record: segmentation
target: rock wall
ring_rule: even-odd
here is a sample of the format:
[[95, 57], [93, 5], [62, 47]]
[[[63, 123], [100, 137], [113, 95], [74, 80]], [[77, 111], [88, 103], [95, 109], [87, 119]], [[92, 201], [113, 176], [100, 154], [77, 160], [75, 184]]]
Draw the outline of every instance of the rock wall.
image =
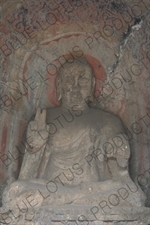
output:
[[1, 73], [0, 78], [0, 110], [1, 114], [0, 127], [0, 180], [1, 190], [7, 184], [17, 178], [24, 153], [20, 150], [24, 144], [23, 137], [27, 124], [35, 112], [38, 107], [45, 108], [58, 106], [60, 104], [56, 98], [56, 91], [55, 80], [60, 67], [67, 61], [72, 62], [74, 58], [85, 57], [92, 67], [96, 81], [94, 96], [94, 106], [113, 113], [119, 116], [123, 121], [127, 130], [131, 148], [130, 168], [130, 172], [132, 179], [139, 183], [147, 196], [147, 206], [150, 206], [150, 74], [150, 12], [149, 14], [150, 4], [149, 0], [80, 0], [82, 1], [74, 0], [6, 0], [0, 2], [1, 12], [0, 49], [1, 66], [0, 69]]

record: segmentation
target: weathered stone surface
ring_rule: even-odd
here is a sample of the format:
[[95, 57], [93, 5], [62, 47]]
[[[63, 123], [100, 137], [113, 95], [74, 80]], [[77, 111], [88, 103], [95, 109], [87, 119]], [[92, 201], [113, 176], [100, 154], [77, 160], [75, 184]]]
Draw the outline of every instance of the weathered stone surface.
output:
[[[121, 206], [144, 206], [146, 197], [140, 188], [134, 184], [129, 175], [128, 168], [128, 162], [130, 155], [130, 147], [127, 140], [122, 141], [121, 134], [125, 135], [124, 127], [119, 118], [107, 112], [91, 108], [89, 103], [94, 101], [93, 93], [95, 85], [95, 81], [92, 68], [84, 58], [79, 58], [71, 62], [65, 63], [60, 69], [56, 80], [57, 86], [57, 97], [61, 102], [61, 106], [53, 109], [48, 109], [46, 114], [46, 110], [41, 111], [38, 107], [34, 120], [29, 123], [27, 128], [26, 137], [25, 153], [22, 164], [19, 176], [18, 181], [7, 187], [3, 194], [3, 205], [10, 208], [14, 207], [30, 198], [35, 202], [34, 207], [46, 205], [55, 206], [63, 206], [67, 204], [72, 204], [84, 206], [92, 206], [96, 205], [100, 202], [105, 202], [104, 197], [109, 200], [110, 204], [114, 206], [120, 205]], [[60, 118], [61, 113], [65, 120], [64, 127], [61, 123], [62, 127], [53, 131], [54, 121], [54, 117]], [[93, 162], [92, 166], [88, 163], [92, 161], [86, 160], [89, 156], [93, 158], [93, 153], [96, 157], [101, 155], [100, 159]], [[77, 176], [73, 177], [67, 170], [71, 167], [78, 171]], [[67, 173], [67, 180], [59, 178], [61, 173]], [[76, 112], [77, 117], [73, 121], [73, 116], [70, 112], [71, 110]], [[119, 193], [122, 199], [120, 201], [118, 196], [114, 193]], [[130, 186], [130, 195], [126, 188]], [[42, 197], [47, 195], [49, 191], [48, 197]], [[99, 154], [95, 154], [99, 151]]]
[[[129, 172], [133, 181], [139, 184], [146, 196], [146, 206], [150, 206], [150, 125], [150, 80], [149, 75], [150, 67], [149, 42], [150, 14], [149, 15], [150, 4], [149, 0], [137, 0], [131, 1], [113, 0], [105, 1], [101, 0], [97, 1], [93, 0], [72, 1], [32, 0], [17, 0], [5, 1], [1, 0], [0, 3], [1, 16], [0, 21], [1, 25], [0, 36], [0, 58], [1, 62], [0, 71], [1, 75], [0, 80], [0, 111], [1, 115], [0, 128], [1, 139], [0, 144], [0, 190], [3, 191], [4, 187], [18, 179], [22, 163], [23, 157], [30, 158], [32, 164], [34, 157], [24, 157], [24, 146], [25, 142], [23, 136], [27, 128], [28, 123], [33, 120], [32, 116], [36, 113], [38, 107], [45, 109], [56, 107], [61, 103], [57, 100], [56, 89], [56, 77], [60, 68], [70, 57], [70, 61], [76, 58], [84, 57], [93, 69], [93, 74], [96, 79], [96, 84], [94, 92], [95, 96], [92, 105], [93, 107], [113, 113], [121, 118], [125, 126], [128, 135], [128, 139], [120, 136], [122, 140], [127, 139], [131, 148], [129, 164]], [[74, 171], [76, 161], [64, 171], [55, 175], [60, 175], [62, 181], [70, 183], [72, 182], [65, 179], [64, 173], [68, 178], [73, 171], [75, 183], [78, 171]], [[113, 170], [114, 164], [109, 163], [109, 168], [113, 172], [113, 180], [121, 180], [122, 174], [115, 173], [121, 170]], [[95, 160], [105, 160], [102, 154], [94, 157], [91, 164], [93, 168]], [[118, 151], [117, 163], [123, 166], [128, 160], [121, 160]], [[112, 176], [106, 170], [106, 179], [112, 179]], [[96, 221], [95, 224], [109, 224], [109, 222]], [[111, 222], [112, 223], [124, 224], [127, 222], [119, 222]], [[135, 224], [140, 223], [135, 221], [126, 224]], [[61, 124], [63, 117], [61, 112], [60, 118]], [[93, 159], [88, 156], [87, 160]], [[94, 153], [99, 155], [99, 151]], [[76, 117], [75, 112], [72, 116]], [[117, 141], [119, 145], [119, 137]], [[27, 223], [32, 224], [32, 221]], [[68, 225], [72, 222], [67, 222]], [[31, 170], [27, 172], [29, 174]]]
[[76, 224], [83, 225], [87, 225], [108, 224], [106, 225], [113, 224], [119, 224], [124, 225], [125, 223], [131, 225], [137, 224], [148, 225], [150, 222], [150, 209], [146, 208], [133, 207], [122, 207], [122, 210], [120, 214], [118, 213], [121, 209], [117, 208], [113, 210], [108, 214], [100, 211], [100, 209], [91, 211], [91, 208], [87, 207], [85, 207], [73, 206], [67, 205], [69, 206], [64, 206], [64, 208], [60, 208], [42, 207], [31, 210], [31, 209], [27, 211], [27, 210], [20, 212], [20, 210], [13, 210], [11, 211], [12, 212], [6, 213], [6, 209], [2, 213], [2, 209], [0, 212], [1, 212], [1, 221], [9, 222], [10, 225], [18, 224], [19, 225], [23, 224], [27, 225], [30, 224], [34, 225], [36, 224], [41, 225], [50, 224], [54, 225], [63, 224], [72, 225]]
[[[120, 120], [112, 114], [102, 111], [94, 109], [92, 110], [89, 103], [93, 101], [93, 92], [95, 84], [95, 80], [92, 74], [93, 70], [84, 58], [81, 58], [64, 64], [60, 70], [57, 79], [57, 97], [61, 102], [61, 106], [54, 109], [49, 109], [46, 117], [46, 110], [41, 111], [38, 107], [34, 120], [30, 122], [27, 129], [26, 138], [25, 152], [19, 177], [17, 182], [14, 182], [6, 187], [3, 196], [3, 206], [8, 212], [18, 210], [22, 212], [33, 209], [38, 216], [37, 209], [41, 211], [43, 206], [52, 207], [55, 215], [59, 214], [56, 207], [60, 206], [60, 211], [66, 208], [67, 212], [71, 207], [73, 210], [73, 215], [70, 211], [67, 216], [68, 220], [73, 220], [72, 216], [77, 217], [76, 209], [79, 208], [93, 213], [93, 209], [97, 211], [99, 204], [101, 208], [101, 220], [107, 219], [118, 220], [124, 213], [124, 207], [141, 207], [140, 211], [144, 209], [146, 197], [140, 188], [134, 184], [129, 175], [128, 170], [128, 162], [130, 155], [130, 148], [127, 140], [122, 141], [121, 134], [125, 135], [124, 128]], [[67, 181], [61, 180], [57, 173], [64, 172], [72, 165], [79, 165], [78, 163], [73, 164], [77, 160], [81, 166], [76, 168], [83, 171], [77, 175], [82, 175], [72, 179], [69, 174]], [[54, 132], [50, 132], [54, 119], [53, 117], [61, 115], [66, 119], [65, 127], [63, 126]], [[68, 120], [68, 113], [71, 109], [76, 112], [80, 112], [81, 119]], [[93, 151], [96, 157], [101, 155], [98, 161], [95, 160], [92, 166], [88, 165], [91, 160], [86, 161], [87, 156], [93, 156]], [[115, 218], [113, 209], [107, 204], [107, 200], [117, 213], [117, 218]], [[44, 207], [44, 218], [46, 218], [45, 213], [51, 218], [53, 214], [46, 212]], [[22, 221], [26, 219], [19, 214], [18, 219]], [[40, 218], [35, 217], [35, 221], [40, 222]], [[60, 220], [65, 220], [65, 213]], [[100, 154], [96, 154], [97, 150], [101, 150]], [[114, 147], [113, 142], [116, 137], [115, 145]], [[84, 101], [88, 98], [88, 102]], [[106, 213], [104, 208], [107, 208]], [[55, 180], [59, 177], [58, 181]]]

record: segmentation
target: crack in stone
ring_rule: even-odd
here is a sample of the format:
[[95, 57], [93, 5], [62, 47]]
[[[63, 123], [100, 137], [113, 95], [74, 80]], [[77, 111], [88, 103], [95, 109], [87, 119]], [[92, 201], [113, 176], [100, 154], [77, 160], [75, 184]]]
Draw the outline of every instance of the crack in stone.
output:
[[134, 30], [139, 30], [142, 26], [142, 24], [145, 18], [145, 16], [147, 13], [143, 15], [139, 18], [136, 18], [133, 25], [130, 25], [129, 24], [128, 29], [126, 33], [123, 33], [123, 35], [120, 45], [119, 53], [117, 54], [117, 58], [118, 57], [116, 62], [112, 65], [112, 67], [109, 72], [110, 72], [110, 75], [111, 77], [118, 66], [120, 62], [123, 55], [123, 50], [125, 49], [126, 45], [130, 38], [133, 34]]

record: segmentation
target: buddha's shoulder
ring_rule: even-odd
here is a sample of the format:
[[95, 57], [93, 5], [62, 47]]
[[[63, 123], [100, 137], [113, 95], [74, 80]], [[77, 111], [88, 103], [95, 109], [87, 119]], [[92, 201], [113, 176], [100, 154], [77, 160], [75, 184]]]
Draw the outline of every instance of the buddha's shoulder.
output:
[[98, 125], [100, 123], [104, 125], [108, 125], [110, 124], [115, 126], [117, 125], [122, 126], [123, 124], [123, 123], [120, 117], [110, 112], [105, 111], [100, 109], [91, 108], [91, 116], [95, 121]]
[[[82, 120], [88, 124], [92, 126], [95, 124], [97, 126], [99, 126], [101, 123], [101, 126], [111, 125], [111, 127], [114, 126], [122, 126], [123, 124], [121, 119], [116, 115], [113, 115], [115, 114], [99, 109], [95, 108], [91, 108], [85, 112], [80, 110], [78, 111], [72, 111], [69, 113], [75, 113], [76, 116], [77, 114], [79, 118], [80, 116], [80, 120]], [[47, 113], [47, 122], [51, 120], [53, 120], [57, 118], [62, 117], [60, 116], [64, 113], [62, 110], [61, 106], [57, 106], [59, 107], [55, 107], [46, 109]], [[68, 113], [67, 111], [66, 113]]]

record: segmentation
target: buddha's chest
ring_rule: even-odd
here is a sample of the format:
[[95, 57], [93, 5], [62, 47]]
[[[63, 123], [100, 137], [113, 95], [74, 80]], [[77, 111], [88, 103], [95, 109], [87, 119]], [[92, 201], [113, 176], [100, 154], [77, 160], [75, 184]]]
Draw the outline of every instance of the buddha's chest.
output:
[[100, 136], [99, 132], [101, 129], [97, 132], [97, 124], [99, 124], [98, 120], [91, 115], [86, 113], [81, 114], [81, 116], [76, 117], [78, 116], [73, 115], [71, 120], [70, 114], [60, 113], [58, 117], [57, 115], [57, 120], [56, 118], [52, 120], [50, 116], [49, 118], [48, 125], [50, 126], [49, 137], [49, 145], [52, 150], [56, 152], [63, 151], [81, 151], [83, 144], [88, 150], [89, 146], [90, 146], [94, 144], [94, 138], [92, 137]]
[[[94, 144], [91, 137], [91, 129], [89, 126], [83, 127], [85, 126], [75, 126], [74, 128], [68, 127], [65, 130], [61, 129], [53, 136], [49, 139], [49, 144], [48, 146], [51, 153], [49, 160], [46, 167], [45, 174], [45, 178], [49, 180], [52, 179], [56, 179], [59, 175], [59, 177], [63, 183], [76, 185], [82, 182], [87, 179], [87, 180], [96, 181], [99, 179], [98, 176], [96, 169], [95, 162], [93, 163], [92, 170], [90, 167], [86, 160], [86, 159], [90, 153], [89, 150], [94, 148]], [[76, 169], [78, 174], [73, 175], [76, 171]]]
[[53, 147], [56, 151], [62, 151], [64, 148], [64, 151], [68, 149], [71, 149], [81, 147], [81, 145], [86, 145], [90, 143], [91, 139], [91, 130], [90, 126], [86, 125], [77, 124], [74, 124], [67, 126], [59, 129], [55, 134], [49, 136], [49, 145]]

